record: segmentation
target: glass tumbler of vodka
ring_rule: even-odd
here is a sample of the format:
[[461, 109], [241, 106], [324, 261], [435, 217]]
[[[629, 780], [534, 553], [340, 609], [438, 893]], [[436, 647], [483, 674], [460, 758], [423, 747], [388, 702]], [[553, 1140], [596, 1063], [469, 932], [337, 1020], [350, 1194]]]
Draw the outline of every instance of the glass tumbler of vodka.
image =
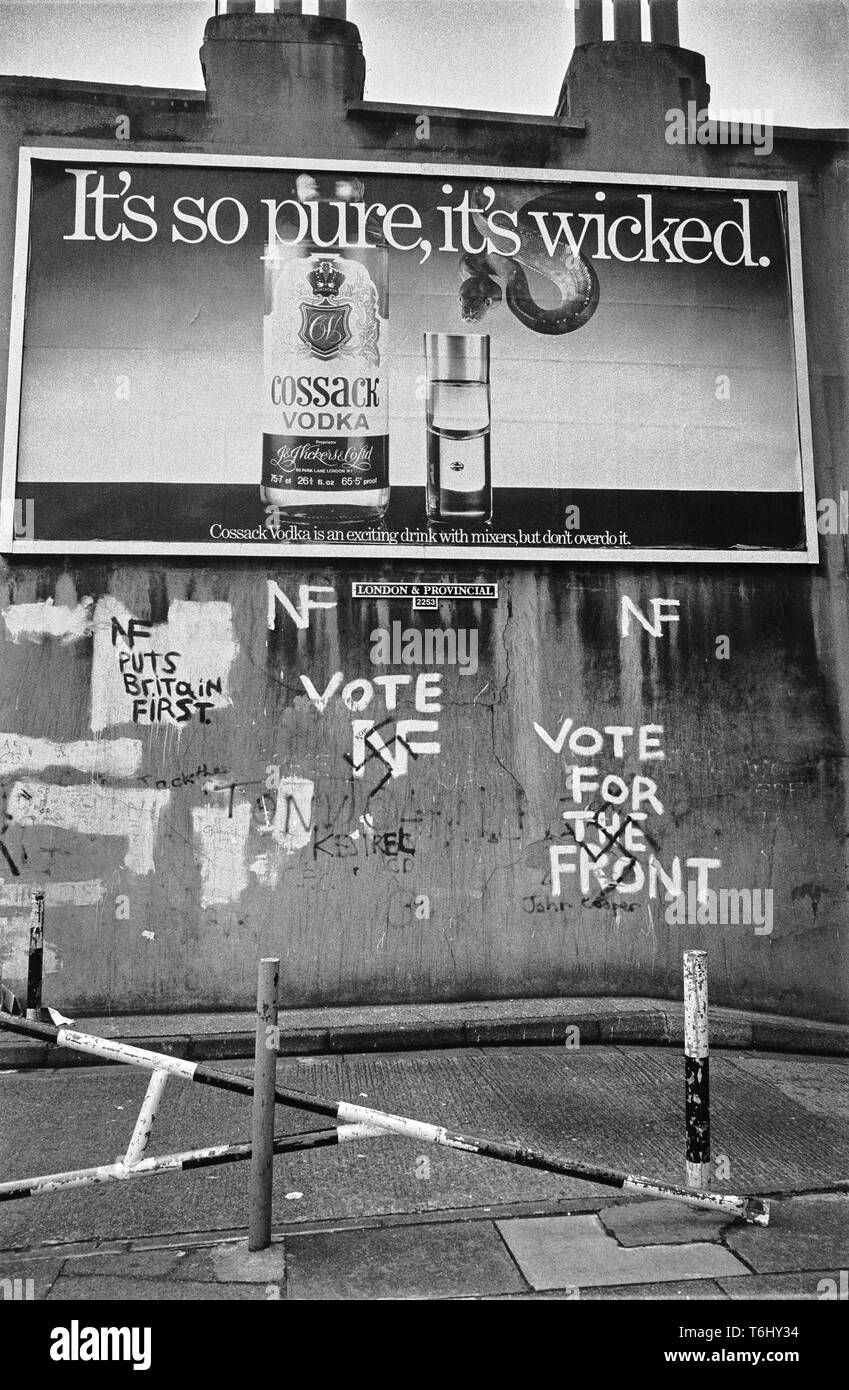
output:
[[490, 394], [489, 383], [490, 335], [425, 333], [424, 337], [427, 389], [426, 405], [427, 457], [426, 506], [428, 520], [438, 524], [465, 520], [489, 523], [492, 516], [492, 496], [490, 462]]

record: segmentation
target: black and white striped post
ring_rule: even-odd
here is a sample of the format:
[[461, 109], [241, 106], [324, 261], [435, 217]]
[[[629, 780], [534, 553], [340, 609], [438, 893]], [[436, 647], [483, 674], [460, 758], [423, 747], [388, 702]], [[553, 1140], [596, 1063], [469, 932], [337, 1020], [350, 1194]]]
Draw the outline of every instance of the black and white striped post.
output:
[[701, 1191], [709, 1190], [711, 1184], [709, 1094], [709, 1062], [707, 952], [702, 950], [684, 952], [684, 1015], [686, 1161], [687, 1187]]
[[37, 891], [34, 895], [29, 922], [28, 957], [28, 972], [26, 1002], [26, 1020], [37, 1022], [41, 1020], [43, 964], [44, 919], [44, 892]]
[[277, 1039], [279, 958], [264, 958], [259, 961], [258, 976], [252, 1122], [252, 1152], [250, 1172], [249, 1221], [248, 1249], [253, 1252], [265, 1249], [271, 1244], [271, 1232]]

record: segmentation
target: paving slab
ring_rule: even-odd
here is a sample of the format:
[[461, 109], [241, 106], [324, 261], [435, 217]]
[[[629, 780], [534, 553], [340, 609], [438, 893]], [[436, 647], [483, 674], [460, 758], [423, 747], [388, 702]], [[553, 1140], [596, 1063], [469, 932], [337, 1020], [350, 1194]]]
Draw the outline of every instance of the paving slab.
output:
[[157, 1301], [205, 1301], [264, 1300], [270, 1297], [263, 1286], [238, 1283], [227, 1284], [203, 1283], [167, 1279], [153, 1280], [113, 1277], [79, 1277], [71, 1275], [58, 1278], [51, 1290], [46, 1301]]
[[837, 1269], [849, 1267], [849, 1195], [840, 1194], [775, 1201], [771, 1204], [770, 1223], [767, 1228], [738, 1225], [729, 1228], [725, 1238], [727, 1246], [736, 1253], [757, 1273], [789, 1272], [804, 1269], [819, 1269], [831, 1265]]
[[507, 1220], [496, 1223], [500, 1232], [529, 1284], [536, 1289], [563, 1287], [597, 1287], [706, 1278], [748, 1272], [746, 1266], [721, 1246], [711, 1243], [643, 1246], [624, 1248], [606, 1232], [597, 1216], [574, 1216]]
[[247, 1249], [247, 1241], [230, 1243], [213, 1246], [205, 1252], [219, 1282], [261, 1283], [285, 1280], [286, 1262], [285, 1248], [282, 1242], [274, 1243], [265, 1250], [252, 1252]]
[[288, 1237], [288, 1298], [299, 1300], [361, 1300], [459, 1298], [471, 1294], [486, 1297], [527, 1288], [491, 1222], [480, 1221], [463, 1225], [385, 1228], [381, 1230], [350, 1231]]
[[690, 1301], [713, 1300], [724, 1301], [730, 1297], [718, 1280], [695, 1279], [679, 1282], [673, 1281], [656, 1284], [635, 1284], [581, 1288], [580, 1293], [581, 1300], [671, 1300]]
[[133, 1279], [159, 1280], [180, 1277], [181, 1267], [185, 1264], [189, 1252], [179, 1247], [166, 1249], [84, 1254], [68, 1258], [64, 1264], [64, 1272], [66, 1276], [93, 1278], [119, 1277]]
[[647, 1245], [680, 1244], [720, 1240], [723, 1232], [731, 1223], [732, 1218], [720, 1212], [701, 1210], [679, 1201], [658, 1200], [638, 1203], [632, 1206], [618, 1205], [606, 1207], [597, 1213], [606, 1230], [624, 1247], [633, 1247]]
[[[757, 1054], [749, 1052], [736, 1054], [730, 1061], [734, 1067], [763, 1084], [769, 1085], [813, 1115], [849, 1120], [849, 1087], [845, 1083], [845, 1062], [828, 1057]], [[849, 1163], [845, 1174], [849, 1177]]]
[[831, 1282], [825, 1285], [824, 1281], [832, 1281], [839, 1292], [840, 1284], [838, 1270], [816, 1270], [803, 1272], [761, 1275], [752, 1275], [745, 1279], [723, 1278], [718, 1281], [731, 1300], [765, 1299], [808, 1300], [826, 1300], [831, 1290]]

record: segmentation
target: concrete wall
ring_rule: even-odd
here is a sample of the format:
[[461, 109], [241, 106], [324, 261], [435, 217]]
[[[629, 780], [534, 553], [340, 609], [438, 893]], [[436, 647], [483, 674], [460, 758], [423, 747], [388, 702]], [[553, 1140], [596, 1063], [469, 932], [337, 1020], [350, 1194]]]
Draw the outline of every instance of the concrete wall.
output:
[[[683, 948], [709, 947], [712, 1002], [846, 1020], [846, 748], [849, 645], [845, 537], [826, 536], [819, 568], [533, 565], [433, 568], [438, 579], [497, 579], [499, 601], [442, 605], [440, 623], [480, 630], [479, 669], [473, 677], [445, 667], [437, 722], [440, 751], [413, 759], [406, 776], [386, 780], [376, 759], [358, 780], [351, 773], [352, 713], [336, 695], [319, 711], [300, 678], [323, 691], [338, 670], [346, 681], [383, 673], [369, 659], [371, 630], [413, 620], [409, 604], [350, 601], [351, 579], [420, 577], [412, 564], [294, 562], [10, 561], [0, 577], [0, 775], [5, 811], [0, 847], [0, 955], [5, 983], [21, 984], [28, 898], [36, 885], [47, 889], [47, 997], [73, 1011], [239, 1007], [250, 1002], [257, 952], [281, 955], [287, 1004], [372, 1002], [571, 993], [677, 995]], [[0, 80], [0, 202], [8, 222], [0, 246], [0, 321], [8, 321], [17, 147], [23, 143], [115, 146], [117, 117], [130, 115], [130, 148], [172, 148], [610, 170], [799, 179], [818, 493], [835, 499], [846, 485], [846, 231], [846, 144], [786, 133], [768, 158], [745, 150], [667, 145], [662, 110], [683, 92], [704, 93], [698, 56], [622, 42], [577, 49], [556, 120], [475, 118], [362, 104], [362, 60], [354, 26], [330, 20], [234, 16], [211, 23], [203, 56], [211, 94], [133, 93], [18, 78]], [[584, 727], [663, 725], [666, 760], [647, 763], [600, 754], [603, 772], [652, 773], [663, 810], [650, 821], [658, 861], [701, 856], [723, 861], [718, 886], [774, 888], [774, 928], [670, 926], [648, 892], [581, 896], [573, 880], [556, 900], [549, 879], [549, 842], [561, 838], [566, 761], [549, 746], [565, 717]], [[124, 720], [114, 700], [110, 619], [142, 619], [206, 653], [226, 695], [207, 725], [144, 729]], [[618, 628], [623, 595], [646, 609], [655, 595], [680, 599], [680, 622], [662, 639]], [[295, 618], [303, 585], [322, 586], [325, 603], [302, 627]], [[415, 718], [412, 685], [400, 698], [400, 716]], [[716, 660], [716, 637], [730, 637], [730, 660]], [[429, 114], [428, 138], [417, 138], [417, 114]]]

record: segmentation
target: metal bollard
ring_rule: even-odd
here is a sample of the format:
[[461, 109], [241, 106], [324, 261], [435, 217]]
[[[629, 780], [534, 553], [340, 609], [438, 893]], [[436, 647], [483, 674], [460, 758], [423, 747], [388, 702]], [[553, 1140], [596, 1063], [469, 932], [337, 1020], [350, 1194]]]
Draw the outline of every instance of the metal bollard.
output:
[[252, 1145], [249, 1195], [249, 1226], [248, 1251], [257, 1251], [267, 1248], [271, 1242], [271, 1227], [275, 1098], [277, 1047], [275, 1032], [277, 1023], [278, 1007], [279, 958], [264, 958], [259, 961], [256, 1018], [255, 1062], [252, 1121]]
[[34, 895], [29, 922], [28, 965], [28, 973], [26, 1003], [26, 1020], [37, 1022], [41, 1021], [44, 926], [44, 892], [37, 891]]
[[711, 1179], [710, 1150], [707, 952], [702, 950], [684, 952], [685, 1074], [686, 1178], [687, 1187], [704, 1191], [710, 1189]]

